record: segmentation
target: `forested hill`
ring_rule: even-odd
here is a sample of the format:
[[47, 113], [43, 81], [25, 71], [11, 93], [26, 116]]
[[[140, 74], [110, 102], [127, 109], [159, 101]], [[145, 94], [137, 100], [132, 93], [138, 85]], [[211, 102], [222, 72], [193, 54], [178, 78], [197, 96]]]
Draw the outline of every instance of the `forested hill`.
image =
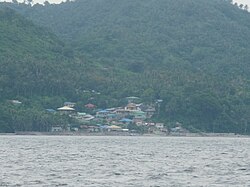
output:
[[[54, 34], [50, 32], [46, 29], [33, 23], [11, 9], [1, 6], [0, 9], [0, 132], [27, 131], [48, 131], [52, 125], [64, 124], [69, 123], [70, 119], [66, 119], [62, 116], [50, 115], [44, 111], [47, 108], [55, 108], [60, 107], [66, 100], [74, 100], [78, 101], [82, 90], [88, 88], [88, 84], [93, 84], [92, 79], [97, 86], [99, 82], [93, 80], [91, 75], [95, 66], [93, 63], [90, 68], [88, 63], [75, 57], [73, 50], [66, 45]], [[18, 99], [22, 103], [19, 107], [9, 101]], [[95, 76], [99, 75], [97, 70]]]
[[1, 95], [1, 99], [10, 99], [19, 96], [30, 97], [40, 95], [50, 95], [62, 93], [62, 88], [68, 88], [69, 84], [67, 84], [67, 68], [73, 61], [65, 55], [65, 45], [57, 37], [41, 27], [35, 26], [32, 22], [25, 19], [21, 16], [15, 13], [14, 11], [7, 8], [0, 10], [0, 57], [1, 55], [0, 72], [1, 77], [0, 81], [1, 89], [0, 91]]
[[96, 64], [85, 60], [79, 54], [79, 57], [74, 55], [74, 50], [66, 44], [54, 34], [43, 27], [33, 23], [11, 9], [1, 7], [0, 10], [0, 92], [1, 96], [0, 101], [3, 100], [17, 98], [19, 97], [32, 98], [39, 96], [46, 96], [51, 97], [55, 96], [62, 97], [69, 100], [73, 99], [78, 100], [77, 96], [81, 95], [81, 91], [85, 89], [93, 89], [102, 83], [102, 81], [98, 81], [101, 68], [96, 66]]
[[[178, 122], [191, 129], [199, 129], [203, 131], [245, 133], [250, 132], [250, 41], [250, 14], [224, 0], [125, 0], [77, 0], [73, 2], [68, 2], [57, 5], [48, 4], [31, 6], [23, 4], [1, 3], [1, 7], [10, 7], [38, 25], [45, 27], [56, 34], [59, 39], [67, 44], [66, 53], [62, 51], [60, 58], [66, 58], [62, 62], [80, 63], [86, 59], [94, 71], [86, 71], [83, 67], [70, 69], [72, 77], [62, 80], [62, 84], [70, 85], [69, 90], [78, 90], [90, 88], [100, 91], [105, 97], [104, 102], [106, 106], [110, 106], [110, 100], [117, 100], [130, 95], [140, 96], [144, 101], [150, 102], [156, 99], [163, 99], [159, 115], [155, 116], [156, 120], [161, 120], [171, 126]], [[70, 93], [67, 98], [79, 98], [78, 94]], [[52, 56], [58, 56], [58, 50], [47, 52]], [[60, 45], [60, 41], [56, 46]]]
[[74, 48], [102, 63], [107, 63], [111, 65], [120, 65], [133, 71], [141, 71], [145, 68], [168, 66], [177, 61], [188, 63], [202, 69], [212, 68], [211, 72], [220, 72], [221, 64], [223, 67], [225, 62], [230, 65], [235, 62], [240, 63], [245, 60], [244, 56], [248, 53], [250, 36], [249, 32], [250, 28], [250, 17], [248, 12], [244, 11], [224, 0], [158, 0], [139, 0], [135, 1], [131, 0], [124, 1], [120, 0], [77, 0], [74, 2], [62, 3], [59, 5], [48, 5], [46, 6], [36, 5], [31, 8], [26, 9], [20, 4], [15, 8], [23, 12], [26, 16], [41, 25], [46, 26], [56, 33], [60, 37], [69, 41], [73, 44]]
[[[35, 104], [37, 99], [32, 100], [26, 100], [33, 97], [59, 95], [61, 90], [59, 85], [67, 87], [67, 83], [63, 81], [61, 77], [59, 77], [61, 73], [65, 73], [68, 60], [62, 53], [64, 46], [63, 44], [55, 35], [48, 32], [44, 29], [35, 25], [10, 9], [0, 8], [0, 132], [11, 132], [21, 130], [45, 130], [48, 128], [47, 123], [54, 124], [53, 119], [44, 114], [44, 109], [40, 110], [39, 105]], [[10, 104], [9, 100], [13, 99], [20, 99], [23, 103], [23, 107], [16, 107]]]

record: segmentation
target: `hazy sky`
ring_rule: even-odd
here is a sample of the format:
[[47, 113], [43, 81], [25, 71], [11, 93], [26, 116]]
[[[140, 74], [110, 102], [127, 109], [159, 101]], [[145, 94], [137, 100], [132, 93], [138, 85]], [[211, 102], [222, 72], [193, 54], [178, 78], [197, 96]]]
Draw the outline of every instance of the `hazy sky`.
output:
[[[48, 1], [51, 3], [59, 3], [63, 1], [64, 1], [66, 0], [46, 0]], [[45, 1], [47, 1], [45, 0], [33, 0], [34, 3], [41, 3], [41, 4]], [[1, 1], [11, 2], [13, 0], [0, 0]], [[16, 0], [19, 2], [23, 2], [25, 0]]]
[[244, 4], [244, 5], [248, 4], [246, 5], [250, 6], [250, 0], [234, 0], [235, 2]]
[[[233, 0], [236, 2], [241, 3], [245, 5], [246, 5], [246, 4], [250, 6], [250, 0]], [[62, 2], [62, 0], [47, 0], [51, 3], [58, 3]], [[32, 0], [36, 3], [42, 3], [46, 0]], [[0, 0], [1, 1], [12, 1], [10, 0]], [[20, 1], [24, 1], [22, 0], [17, 0]]]
[[[241, 3], [245, 5], [248, 4], [249, 7], [250, 5], [250, 0], [233, 0], [236, 2]], [[62, 2], [62, 0], [47, 0], [51, 3], [58, 3]], [[42, 3], [46, 0], [32, 0], [36, 3]], [[0, 0], [1, 1], [12, 1], [10, 0]], [[22, 0], [17, 0], [20, 1], [24, 1]]]
[[[61, 0], [48, 0], [49, 2], [54, 3], [59, 3], [63, 1]], [[34, 2], [44, 3], [43, 2], [45, 1], [43, 0], [34, 0]]]

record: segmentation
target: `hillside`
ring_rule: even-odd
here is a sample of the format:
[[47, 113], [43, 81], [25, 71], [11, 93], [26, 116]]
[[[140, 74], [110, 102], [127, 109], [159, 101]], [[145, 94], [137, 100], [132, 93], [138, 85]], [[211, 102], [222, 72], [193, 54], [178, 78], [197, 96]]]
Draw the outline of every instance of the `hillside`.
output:
[[[99, 86], [103, 88], [107, 86], [103, 84], [106, 79], [100, 67], [94, 63], [79, 58], [74, 55], [74, 51], [54, 34], [44, 27], [36, 25], [11, 9], [2, 7], [0, 9], [0, 103], [0, 132], [27, 131], [48, 131], [52, 125], [65, 124], [70, 123], [71, 119], [56, 115], [47, 114], [45, 108], [59, 108], [66, 100], [79, 101], [82, 105], [93, 95], [83, 91], [95, 89]], [[101, 106], [107, 104], [103, 101], [106, 95], [97, 97], [95, 103]], [[21, 104], [16, 104], [10, 101], [15, 100], [21, 101]]]
[[[41, 26], [38, 26], [7, 7], [6, 9], [0, 9], [0, 51], [1, 61], [0, 65], [1, 81], [1, 99], [10, 99], [18, 96], [30, 98], [38, 96], [60, 96], [68, 98], [72, 98], [76, 97], [76, 90], [87, 89], [90, 84], [98, 84], [95, 75], [98, 75], [99, 68], [87, 61], [85, 61], [76, 57], [73, 50], [54, 34], [47, 29]], [[91, 72], [94, 69], [96, 72], [94, 76]], [[84, 82], [87, 78], [89, 81]]]
[[4, 10], [0, 11], [0, 51], [1, 57], [0, 70], [2, 79], [1, 80], [1, 99], [19, 96], [46, 95], [51, 92], [57, 94], [63, 91], [57, 86], [62, 83], [64, 87], [67, 87], [62, 79], [61, 75], [66, 74], [67, 68], [62, 68], [68, 66], [70, 60], [63, 53], [64, 45], [56, 36], [48, 32], [44, 29], [36, 26], [32, 23], [24, 19], [8, 8]]
[[[171, 0], [166, 1], [161, 0], [157, 1], [152, 0], [140, 1], [117, 1], [113, 0], [99, 1], [83, 0], [69, 3], [63, 3], [59, 5], [36, 6], [25, 11], [25, 15], [41, 25], [48, 27], [61, 38], [70, 41], [74, 48], [102, 63], [107, 63], [110, 65], [120, 65], [124, 68], [135, 71], [141, 71], [145, 68], [149, 68], [158, 66], [169, 65], [174, 61], [183, 61], [197, 68], [206, 69], [208, 63], [215, 68], [211, 71], [217, 71], [222, 62], [228, 61], [232, 62], [241, 60], [236, 57], [240, 53], [247, 53], [247, 48], [249, 45], [249, 31], [250, 25], [248, 13], [237, 8], [223, 0], [200, 1], [190, 0], [185, 1], [179, 0], [175, 1]], [[138, 62], [142, 67], [137, 67]]]
[[[51, 125], [59, 123], [63, 124], [68, 121], [61, 117], [49, 115], [45, 113], [45, 107], [58, 107], [64, 100], [64, 98], [71, 98], [75, 96], [76, 83], [76, 79], [73, 72], [76, 65], [74, 58], [69, 57], [67, 48], [64, 43], [59, 40], [56, 36], [45, 29], [37, 26], [16, 13], [12, 9], [0, 9], [0, 96], [0, 132], [9, 132], [21, 130], [25, 131], [32, 130], [47, 131]], [[11, 104], [10, 100], [15, 100], [17, 99], [22, 102], [21, 106], [15, 106], [15, 104]]]
[[[99, 68], [94, 68], [90, 78], [76, 80], [89, 85], [87, 86], [100, 91], [108, 98], [120, 99], [129, 95], [133, 95], [141, 97], [146, 101], [150, 102], [156, 99], [163, 99], [160, 114], [156, 118], [165, 122], [171, 126], [178, 122], [191, 129], [199, 129], [203, 131], [249, 133], [250, 79], [250, 14], [232, 5], [228, 1], [220, 0], [201, 1], [191, 0], [182, 1], [178, 0], [147, 0], [129, 1], [106, 0], [102, 1], [96, 0], [79, 0], [74, 2], [68, 2], [57, 5], [36, 5], [32, 7], [21, 4], [2, 3], [2, 5], [10, 7], [14, 9], [37, 24], [48, 28], [69, 46], [79, 60], [87, 59], [93, 65]], [[111, 105], [107, 100], [105, 105]]]
[[[68, 88], [69, 84], [66, 83], [61, 76], [61, 74], [66, 74], [69, 60], [63, 53], [64, 45], [55, 35], [48, 32], [44, 29], [35, 25], [14, 12], [15, 11], [8, 9], [0, 9], [0, 96], [0, 132], [11, 132], [21, 130], [39, 130], [44, 131], [49, 128], [50, 125], [59, 122], [59, 118], [45, 114], [39, 102], [39, 97], [50, 96], [62, 96], [60, 87]], [[15, 106], [7, 100], [21, 99], [22, 103], [22, 106]], [[52, 100], [47, 104], [49, 105], [53, 104]]]

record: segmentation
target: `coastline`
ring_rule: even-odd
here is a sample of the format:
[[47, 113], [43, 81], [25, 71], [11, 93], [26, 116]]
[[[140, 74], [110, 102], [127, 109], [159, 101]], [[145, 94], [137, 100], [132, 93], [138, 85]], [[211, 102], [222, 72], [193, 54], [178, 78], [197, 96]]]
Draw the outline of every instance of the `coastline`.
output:
[[108, 133], [96, 133], [76, 132], [59, 132], [55, 133], [49, 132], [37, 132], [32, 131], [28, 132], [24, 132], [6, 133], [0, 133], [0, 136], [128, 136], [147, 137], [215, 137], [234, 138], [250, 138], [250, 135], [245, 135], [230, 133], [182, 133], [158, 134], [149, 134], [129, 133], [116, 133], [118, 132], [112, 133], [114, 132]]

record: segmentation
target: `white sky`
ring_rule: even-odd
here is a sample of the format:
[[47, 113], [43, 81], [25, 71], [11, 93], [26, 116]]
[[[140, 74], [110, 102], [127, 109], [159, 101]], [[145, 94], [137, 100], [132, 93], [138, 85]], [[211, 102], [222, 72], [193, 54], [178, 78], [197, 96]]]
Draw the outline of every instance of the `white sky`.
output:
[[[51, 3], [59, 3], [63, 1], [67, 1], [65, 0], [47, 0], [48, 1]], [[41, 4], [45, 2], [46, 0], [37, 0], [33, 0], [34, 3], [41, 3]], [[13, 0], [0, 0], [1, 1], [11, 2]], [[23, 2], [25, 0], [16, 0], [19, 2]]]
[[[62, 0], [47, 0], [51, 3], [58, 3], [62, 2]], [[34, 2], [43, 3], [45, 1], [43, 0], [33, 0]], [[65, 1], [66, 0], [64, 0], [64, 1]]]
[[[247, 4], [250, 8], [250, 0], [233, 0], [233, 1], [238, 3], [241, 4], [246, 5]], [[63, 1], [66, 1], [64, 0], [47, 0], [51, 3], [59, 3]], [[33, 0], [34, 3], [41, 3], [41, 4], [46, 0]], [[0, 0], [1, 1], [5, 1], [9, 2], [12, 0]], [[17, 0], [21, 2], [25, 0]]]
[[[234, 2], [241, 3], [245, 5], [248, 4], [246, 5], [250, 6], [250, 0], [234, 0]], [[51, 3], [58, 3], [62, 2], [62, 0], [47, 0]], [[46, 0], [32, 0], [36, 3], [42, 3]], [[1, 1], [7, 1], [8, 2], [12, 0], [0, 0]], [[24, 1], [22, 0], [17, 0], [20, 1]]]
[[235, 0], [233, 1], [244, 5], [248, 4], [246, 5], [250, 6], [250, 0]]

